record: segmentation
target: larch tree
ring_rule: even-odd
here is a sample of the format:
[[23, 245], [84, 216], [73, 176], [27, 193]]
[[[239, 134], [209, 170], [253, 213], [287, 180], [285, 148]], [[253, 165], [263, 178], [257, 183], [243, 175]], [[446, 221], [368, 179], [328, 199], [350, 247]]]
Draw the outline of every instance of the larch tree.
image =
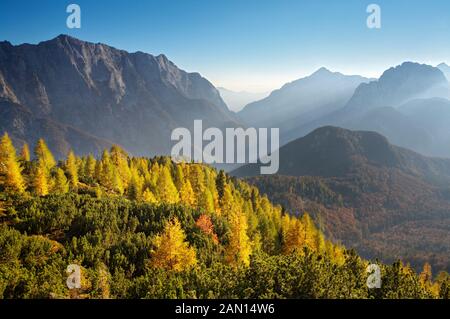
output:
[[162, 234], [157, 236], [154, 240], [155, 249], [151, 253], [151, 258], [150, 262], [153, 267], [165, 269], [165, 270], [179, 272], [194, 267], [197, 263], [196, 252], [194, 248], [190, 247], [186, 240], [186, 236], [181, 226], [180, 222], [176, 219], [172, 220], [173, 221], [168, 222]]
[[304, 232], [303, 236], [304, 238], [305, 245], [309, 247], [311, 249], [315, 251], [317, 251], [317, 230], [312, 219], [311, 218], [309, 214], [305, 213], [304, 214], [301, 219], [302, 225], [303, 223]]
[[39, 196], [45, 196], [49, 194], [50, 185], [48, 169], [45, 164], [44, 160], [39, 160], [34, 168], [33, 181], [33, 186], [35, 193]]
[[110, 152], [111, 154], [111, 160], [113, 164], [116, 168], [116, 170], [122, 182], [123, 188], [129, 187], [128, 186], [128, 184], [131, 178], [131, 173], [130, 168], [128, 162], [128, 155], [122, 148], [117, 145], [113, 145]]
[[77, 189], [79, 181], [78, 174], [77, 160], [72, 150], [68, 154], [66, 162], [66, 170], [69, 177], [69, 181], [71, 189]]
[[109, 152], [105, 150], [102, 155], [102, 160], [101, 158], [99, 177], [100, 183], [105, 187], [110, 190], [114, 190], [115, 189], [114, 185], [116, 181], [114, 176], [115, 174], [115, 169], [110, 156]]
[[180, 199], [182, 203], [188, 206], [193, 207], [194, 207], [195, 203], [195, 195], [190, 182], [188, 179], [187, 181], [182, 184], [180, 191]]
[[247, 234], [247, 228], [248, 228], [246, 216], [245, 215], [234, 210], [230, 216], [228, 216], [228, 220], [230, 227], [229, 242], [225, 250], [225, 259], [230, 265], [235, 266], [243, 265], [248, 267], [250, 263], [251, 248], [250, 240]]
[[215, 208], [213, 195], [212, 195], [211, 191], [207, 188], [206, 188], [199, 194], [198, 194], [197, 198], [198, 204], [197, 202], [197, 207], [202, 209], [209, 213], [214, 211]]
[[179, 202], [179, 197], [177, 189], [174, 184], [168, 167], [162, 165], [160, 172], [157, 182], [157, 189], [159, 198], [161, 202], [172, 204]]
[[25, 184], [24, 179], [22, 175], [22, 169], [18, 160], [16, 152], [12, 142], [7, 133], [5, 133], [2, 138], [0, 144], [0, 184], [3, 184], [4, 188], [8, 191], [14, 192], [21, 193], [25, 192]]
[[56, 165], [56, 162], [52, 154], [47, 145], [43, 139], [39, 139], [34, 152], [36, 157], [39, 162], [40, 160], [49, 172], [53, 167], [57, 166]]
[[60, 168], [58, 168], [56, 174], [56, 179], [55, 183], [54, 192], [58, 194], [66, 194], [69, 190], [69, 184], [67, 178], [66, 178], [64, 170]]
[[127, 193], [128, 191], [128, 197], [132, 200], [139, 200], [143, 194], [142, 192], [143, 190], [143, 186], [144, 182], [142, 177], [140, 176], [138, 170], [134, 166], [131, 170], [131, 177], [128, 188]]
[[89, 154], [86, 160], [84, 168], [84, 174], [86, 177], [93, 178], [95, 177], [95, 174], [96, 160], [92, 154]]
[[145, 202], [153, 204], [157, 203], [157, 199], [156, 197], [151, 190], [147, 188], [143, 193], [142, 198]]
[[196, 197], [196, 206], [201, 209], [201, 202], [199, 201], [199, 197], [204, 191], [206, 187], [205, 182], [205, 177], [204, 173], [203, 168], [200, 164], [194, 164], [190, 166], [189, 175], [189, 179], [194, 192], [194, 194]]
[[297, 219], [291, 218], [286, 215], [283, 221], [284, 225], [283, 226], [283, 245], [282, 250], [284, 254], [290, 254], [295, 252], [301, 253], [304, 243], [304, 236], [303, 238], [304, 231], [303, 226]]
[[27, 143], [24, 143], [23, 147], [22, 145], [21, 155], [21, 159], [24, 161], [29, 162], [31, 160], [30, 151], [29, 147]]
[[178, 190], [180, 192], [185, 183], [185, 177], [181, 165], [176, 165], [174, 183]]
[[223, 194], [220, 198], [219, 202], [221, 214], [225, 216], [225, 217], [230, 216], [231, 216], [236, 208], [235, 207], [235, 201], [233, 196], [231, 187], [229, 185], [225, 185], [224, 189], [223, 190]]

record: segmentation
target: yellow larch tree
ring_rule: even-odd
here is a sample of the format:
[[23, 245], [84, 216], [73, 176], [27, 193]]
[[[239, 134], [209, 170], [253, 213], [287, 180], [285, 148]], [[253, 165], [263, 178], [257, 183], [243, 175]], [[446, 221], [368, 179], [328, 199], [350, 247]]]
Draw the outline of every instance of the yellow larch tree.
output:
[[128, 155], [122, 148], [117, 145], [113, 145], [111, 149], [111, 160], [113, 164], [116, 168], [116, 172], [117, 172], [121, 180], [123, 187], [126, 188], [128, 187], [128, 184], [131, 178], [131, 173], [130, 168], [128, 162]]
[[24, 161], [29, 162], [31, 160], [30, 151], [29, 147], [27, 143], [24, 143], [23, 147], [22, 145], [21, 155], [21, 159]]
[[190, 182], [188, 179], [187, 181], [185, 181], [181, 187], [180, 192], [179, 190], [180, 198], [181, 202], [186, 205], [192, 207], [194, 207], [195, 203], [195, 195]]
[[86, 177], [93, 178], [95, 177], [95, 174], [96, 160], [92, 154], [89, 154], [86, 160], [84, 168], [84, 174]]
[[2, 138], [0, 144], [0, 184], [2, 184], [7, 191], [22, 193], [25, 191], [25, 183], [22, 174], [22, 169], [19, 162], [15, 149], [12, 142], [7, 133], [5, 133]]
[[235, 210], [228, 216], [228, 220], [230, 227], [229, 242], [225, 250], [225, 259], [227, 263], [233, 266], [238, 266], [240, 265], [249, 266], [250, 262], [251, 249], [251, 245], [250, 240], [247, 234], [247, 227], [248, 229], [247, 219], [245, 215]]
[[58, 168], [56, 174], [56, 179], [54, 188], [54, 192], [58, 194], [64, 194], [68, 192], [69, 190], [69, 184], [64, 172], [64, 170], [60, 168]]
[[303, 226], [298, 219], [289, 217], [287, 215], [283, 217], [283, 245], [282, 250], [284, 254], [290, 254], [295, 252], [300, 253], [302, 252], [302, 249], [305, 243], [304, 240], [304, 231]]
[[42, 162], [42, 163], [46, 168], [49, 171], [54, 167], [56, 166], [56, 162], [53, 156], [47, 145], [43, 139], [39, 139], [39, 140], [35, 148], [34, 152], [37, 159]]
[[68, 154], [65, 166], [66, 166], [66, 170], [69, 177], [69, 181], [71, 189], [77, 189], [79, 181], [78, 174], [77, 160], [72, 150]]
[[45, 196], [49, 194], [50, 185], [49, 184], [49, 175], [48, 170], [43, 160], [38, 160], [37, 164], [34, 168], [33, 181], [33, 187], [35, 191], [35, 193], [39, 196]]
[[162, 234], [157, 236], [154, 240], [155, 249], [151, 253], [151, 258], [150, 262], [153, 267], [160, 268], [170, 271], [174, 271], [179, 272], [194, 267], [197, 263], [196, 250], [189, 246], [184, 232], [178, 219], [174, 219], [167, 223]]
[[156, 197], [151, 190], [147, 188], [143, 193], [142, 198], [145, 202], [153, 204], [157, 203], [157, 199]]
[[160, 170], [159, 176], [157, 182], [157, 190], [160, 201], [164, 203], [173, 204], [179, 202], [179, 197], [177, 189], [174, 184], [172, 178], [171, 174], [168, 167], [162, 166]]

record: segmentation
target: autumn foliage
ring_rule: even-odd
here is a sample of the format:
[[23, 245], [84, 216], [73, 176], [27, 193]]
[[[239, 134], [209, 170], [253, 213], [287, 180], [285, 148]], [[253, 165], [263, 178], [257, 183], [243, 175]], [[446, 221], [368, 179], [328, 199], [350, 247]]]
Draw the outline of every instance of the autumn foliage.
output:
[[[23, 285], [15, 272], [18, 264], [24, 278], [36, 278], [36, 282], [46, 281], [39, 276], [58, 278], [54, 271], [64, 268], [64, 264], [76, 258], [86, 269], [86, 276], [91, 276], [89, 289], [91, 296], [188, 298], [186, 297], [246, 297], [250, 298], [269, 297], [332, 297], [375, 297], [361, 284], [367, 276], [365, 269], [368, 262], [341, 246], [326, 239], [306, 212], [293, 216], [278, 205], [274, 205], [255, 187], [205, 165], [196, 163], [173, 163], [168, 157], [143, 158], [130, 156], [118, 146], [105, 150], [98, 159], [91, 155], [80, 157], [72, 152], [57, 163], [45, 142], [38, 140], [32, 159], [24, 146], [20, 158], [6, 133], [0, 143], [0, 213], [5, 214], [5, 225], [0, 225], [0, 295], [8, 296], [13, 287]], [[448, 292], [448, 276], [442, 275], [435, 281], [427, 265], [419, 278], [408, 266], [382, 266], [391, 272], [392, 281], [418, 285], [414, 291], [388, 285], [382, 296], [390, 296], [394, 290], [398, 296], [433, 297], [446, 296]], [[42, 288], [30, 288], [29, 296], [42, 297], [47, 293], [68, 295], [59, 278]], [[37, 260], [32, 255], [22, 260], [34, 248]], [[62, 247], [57, 251], [49, 251], [51, 246]], [[9, 243], [21, 245], [12, 249]], [[296, 289], [301, 284], [305, 291]], [[56, 245], [48, 245], [49, 240]]]

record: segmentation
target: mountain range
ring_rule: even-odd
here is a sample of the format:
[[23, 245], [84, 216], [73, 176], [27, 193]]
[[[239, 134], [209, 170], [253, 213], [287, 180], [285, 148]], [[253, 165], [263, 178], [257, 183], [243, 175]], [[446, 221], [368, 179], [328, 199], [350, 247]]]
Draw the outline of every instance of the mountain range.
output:
[[349, 76], [336, 72], [332, 72], [325, 68], [321, 68], [309, 76], [284, 85], [281, 89], [273, 91], [267, 98], [249, 104], [242, 111], [238, 113], [242, 121], [256, 127], [279, 127], [283, 132], [314, 120], [339, 109], [343, 107], [351, 97], [357, 87], [361, 84], [371, 80], [360, 76]]
[[34, 45], [26, 44], [15, 46], [8, 42], [0, 42], [0, 96], [1, 106], [0, 131], [9, 131], [17, 144], [27, 142], [33, 145], [39, 136], [48, 140], [51, 148], [58, 157], [64, 156], [70, 148], [80, 154], [90, 152], [97, 153], [103, 146], [114, 143], [120, 145], [135, 155], [168, 154], [171, 145], [170, 136], [172, 129], [178, 127], [192, 127], [194, 119], [203, 119], [204, 125], [218, 127], [235, 125], [237, 118], [228, 109], [216, 88], [207, 80], [196, 73], [188, 73], [180, 69], [164, 55], [155, 56], [140, 52], [130, 53], [102, 44], [89, 43], [61, 34], [54, 39]]
[[180, 69], [164, 55], [153, 55], [141, 52], [130, 53], [104, 44], [86, 42], [64, 35], [36, 44], [13, 45], [6, 41], [0, 43], [0, 133], [8, 132], [18, 148], [26, 141], [32, 148], [40, 137], [45, 139], [56, 157], [63, 159], [71, 148], [77, 155], [96, 154], [116, 143], [134, 156], [168, 155], [171, 145], [171, 131], [178, 127], [192, 128], [195, 119], [203, 119], [203, 127], [279, 127], [281, 132], [280, 170], [278, 175], [259, 177], [259, 165], [246, 165], [232, 172], [239, 177], [247, 177], [273, 200], [293, 211], [310, 211], [316, 221], [330, 237], [343, 242], [369, 258], [376, 256], [388, 261], [401, 257], [418, 266], [429, 260], [440, 269], [449, 269], [450, 233], [450, 160], [435, 157], [450, 157], [450, 134], [449, 67], [443, 63], [437, 67], [409, 62], [386, 70], [379, 79], [345, 75], [322, 68], [310, 75], [287, 84], [258, 101], [253, 101], [236, 113], [231, 110], [237, 107], [236, 98], [242, 106], [243, 95], [216, 88], [198, 73], [189, 73]]
[[[322, 126], [331, 125], [356, 130], [366, 130], [375, 131], [385, 136], [394, 144], [431, 156], [443, 156], [450, 157], [450, 130], [442, 131], [437, 135], [430, 122], [417, 121], [418, 114], [429, 108], [434, 110], [433, 117], [445, 119], [447, 115], [445, 109], [431, 106], [439, 99], [444, 102], [448, 100], [450, 90], [448, 81], [440, 69], [435, 67], [416, 63], [406, 62], [401, 65], [386, 71], [378, 80], [362, 83], [357, 87], [342, 107], [342, 103], [334, 109], [313, 119], [295, 120], [296, 125], [291, 125], [292, 119], [275, 124], [285, 129], [281, 130], [282, 145], [305, 135]], [[416, 101], [420, 101], [422, 110], [417, 106], [414, 112], [407, 110], [407, 104]], [[324, 86], [323, 90], [327, 90]]]

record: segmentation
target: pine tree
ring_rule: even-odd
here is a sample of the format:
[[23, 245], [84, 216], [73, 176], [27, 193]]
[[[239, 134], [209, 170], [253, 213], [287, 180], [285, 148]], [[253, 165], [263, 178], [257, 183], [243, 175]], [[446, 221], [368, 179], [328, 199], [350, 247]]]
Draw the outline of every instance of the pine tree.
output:
[[186, 241], [186, 237], [178, 220], [175, 219], [167, 223], [163, 233], [155, 238], [154, 242], [155, 248], [151, 253], [151, 264], [153, 267], [165, 269], [165, 270], [179, 272], [194, 267], [197, 263], [196, 252], [194, 248], [189, 247], [189, 245]]
[[166, 203], [173, 204], [179, 202], [179, 196], [176, 188], [174, 184], [168, 167], [163, 166], [160, 171], [158, 179], [157, 184], [158, 195], [161, 202]]
[[77, 161], [73, 151], [70, 151], [67, 158], [66, 163], [66, 170], [69, 177], [70, 187], [73, 189], [77, 189], [79, 181], [78, 174]]
[[21, 151], [21, 159], [26, 162], [29, 162], [31, 159], [29, 147], [27, 143], [24, 143], [24, 144]]
[[55, 193], [60, 194], [64, 194], [68, 192], [69, 190], [69, 184], [64, 172], [65, 171], [60, 168], [58, 168], [56, 174], [56, 180], [54, 189]]
[[222, 198], [224, 196], [225, 188], [227, 183], [226, 178], [226, 176], [223, 170], [221, 170], [216, 178], [216, 185], [219, 197], [220, 198]]
[[25, 191], [25, 183], [22, 174], [22, 169], [16, 154], [16, 150], [14, 147], [12, 142], [7, 133], [5, 133], [2, 138], [0, 144], [0, 185], [3, 185], [7, 191], [22, 193]]

